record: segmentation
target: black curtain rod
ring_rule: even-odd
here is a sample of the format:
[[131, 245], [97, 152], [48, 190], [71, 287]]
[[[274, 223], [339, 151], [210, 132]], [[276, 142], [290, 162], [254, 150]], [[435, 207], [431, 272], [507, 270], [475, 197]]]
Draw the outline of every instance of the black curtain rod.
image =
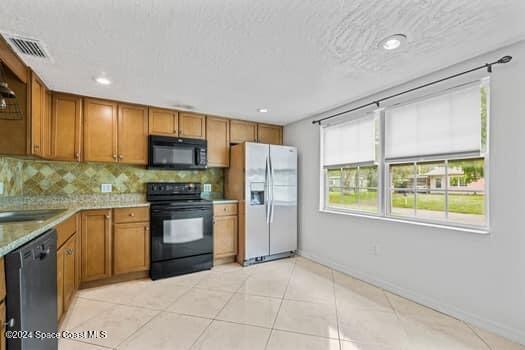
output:
[[391, 95], [351, 109], [347, 110], [316, 120], [312, 121], [312, 124], [319, 124], [323, 121], [340, 116], [344, 114], [352, 112], [371, 106], [375, 105], [379, 108], [381, 103], [387, 100], [412, 92], [432, 85], [476, 71], [482, 69], [487, 69], [488, 73], [492, 73], [492, 66], [498, 64], [506, 64], [512, 60], [512, 56], [507, 55], [494, 62], [488, 63], [453, 75], [430, 82], [407, 90]]

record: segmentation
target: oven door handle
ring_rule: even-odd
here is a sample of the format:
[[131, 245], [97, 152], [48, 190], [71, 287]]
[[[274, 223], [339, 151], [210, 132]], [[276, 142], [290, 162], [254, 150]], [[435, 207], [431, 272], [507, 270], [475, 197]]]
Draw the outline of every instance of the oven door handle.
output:
[[174, 212], [211, 212], [211, 208], [191, 208], [185, 207], [187, 208], [175, 207], [165, 207], [167, 208], [157, 209], [153, 209], [151, 210], [152, 214], [166, 213], [170, 214]]

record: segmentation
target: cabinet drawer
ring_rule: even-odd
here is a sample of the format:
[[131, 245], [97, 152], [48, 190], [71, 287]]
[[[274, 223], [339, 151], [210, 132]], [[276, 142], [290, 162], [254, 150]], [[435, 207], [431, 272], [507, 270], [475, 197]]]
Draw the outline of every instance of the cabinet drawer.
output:
[[133, 208], [122, 208], [114, 209], [114, 223], [121, 223], [142, 222], [149, 222], [150, 219], [149, 214], [149, 207], [135, 207]]
[[222, 216], [237, 215], [237, 205], [238, 204], [235, 203], [231, 204], [214, 204], [213, 208], [213, 212], [214, 216]]
[[61, 247], [71, 236], [77, 232], [78, 226], [78, 219], [76, 214], [56, 226], [57, 234], [57, 247]]

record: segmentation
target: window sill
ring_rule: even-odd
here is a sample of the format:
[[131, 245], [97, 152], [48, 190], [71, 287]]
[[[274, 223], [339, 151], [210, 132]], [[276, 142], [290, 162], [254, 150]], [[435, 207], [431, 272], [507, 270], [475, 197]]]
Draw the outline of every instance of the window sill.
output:
[[365, 212], [357, 212], [345, 211], [333, 209], [319, 209], [319, 212], [329, 214], [345, 215], [349, 216], [366, 218], [370, 219], [383, 221], [403, 223], [421, 226], [437, 228], [463, 232], [472, 233], [483, 235], [489, 235], [489, 229], [481, 228], [471, 228], [459, 226], [420, 221], [390, 217], [364, 213]]

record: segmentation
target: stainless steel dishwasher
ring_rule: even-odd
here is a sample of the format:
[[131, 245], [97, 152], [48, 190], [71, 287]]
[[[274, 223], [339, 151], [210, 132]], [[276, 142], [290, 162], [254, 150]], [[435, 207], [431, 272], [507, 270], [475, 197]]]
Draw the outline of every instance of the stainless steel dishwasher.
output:
[[51, 334], [57, 332], [57, 287], [56, 282], [57, 260], [56, 262], [57, 236], [56, 232], [53, 228], [28, 243], [5, 256], [5, 265], [7, 296], [6, 302], [7, 310], [7, 331], [14, 331], [19, 337], [15, 338], [11, 337], [7, 339], [7, 349], [12, 350], [57, 350], [58, 342], [56, 338], [43, 339], [38, 336], [43, 333]]

